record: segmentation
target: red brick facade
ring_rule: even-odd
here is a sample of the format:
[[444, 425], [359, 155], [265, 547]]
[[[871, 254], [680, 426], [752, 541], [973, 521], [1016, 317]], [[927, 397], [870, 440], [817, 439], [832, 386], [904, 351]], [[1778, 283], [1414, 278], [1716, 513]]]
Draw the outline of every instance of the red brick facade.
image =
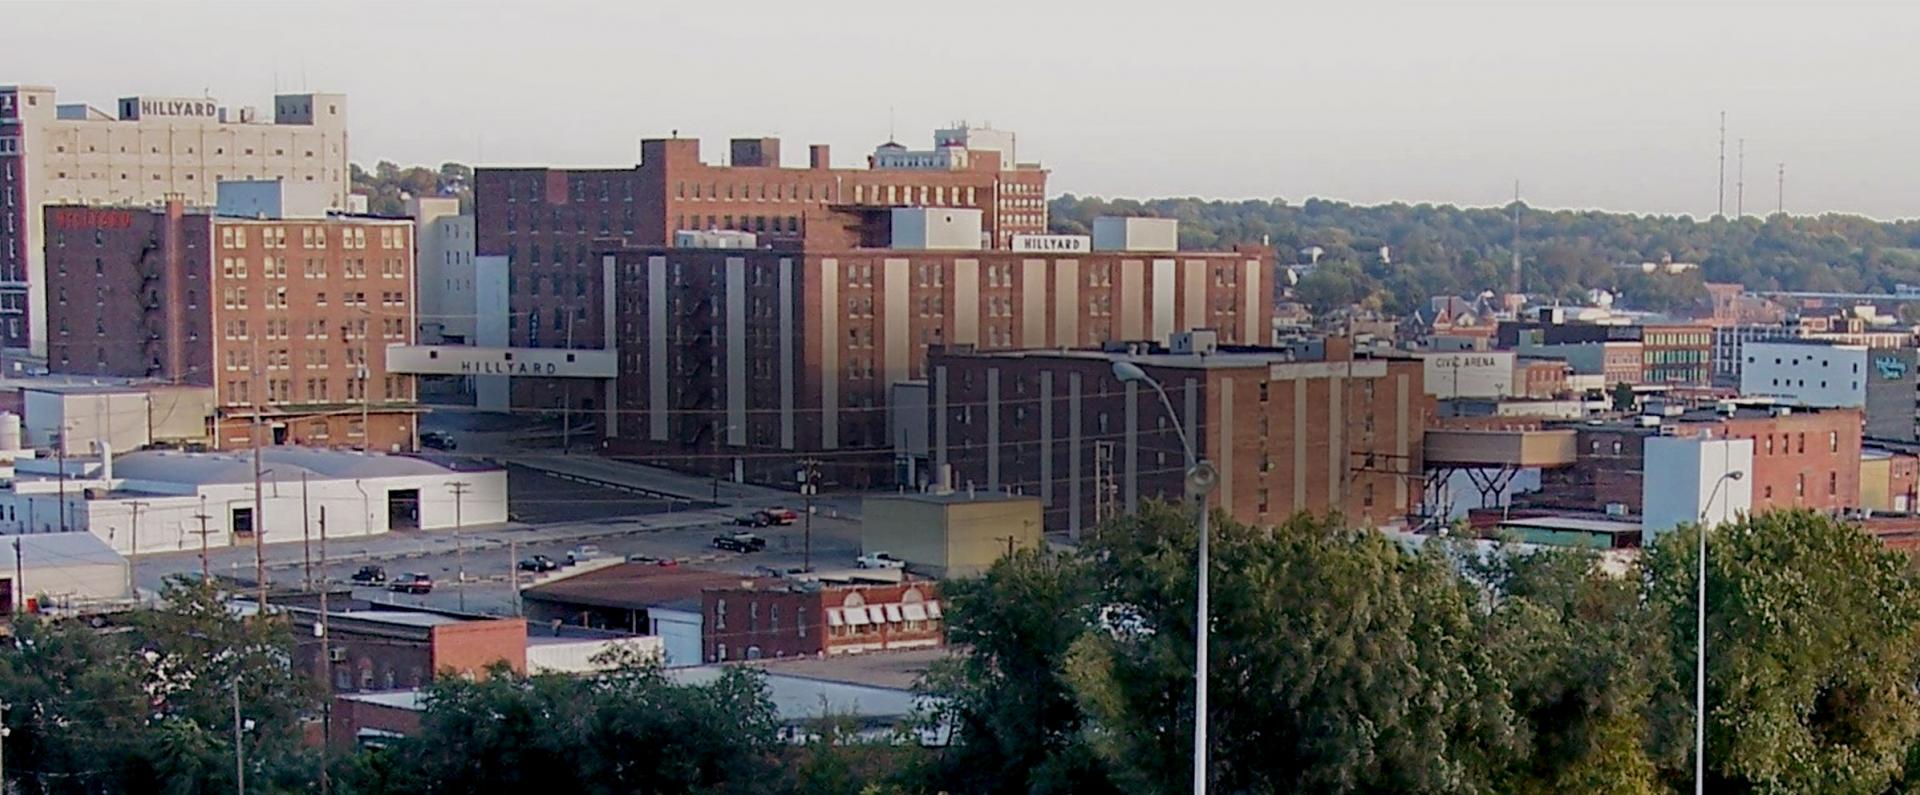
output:
[[759, 589], [714, 589], [703, 592], [703, 658], [708, 662], [815, 655], [829, 655], [938, 646], [944, 644], [944, 621], [936, 587], [933, 582], [912, 582], [895, 585], [832, 587], [816, 591]]
[[412, 228], [410, 222], [362, 218], [244, 219], [218, 217], [173, 206], [156, 210], [51, 206], [47, 211], [49, 367], [53, 372], [152, 379], [213, 387], [221, 418], [213, 436], [220, 448], [250, 445], [248, 424], [257, 405], [265, 415], [265, 442], [368, 447], [358, 408], [367, 400], [373, 449], [411, 449], [413, 433], [414, 378], [385, 372], [385, 346], [412, 342], [413, 282]]
[[[1221, 479], [1210, 500], [1241, 521], [1270, 525], [1300, 513], [1338, 513], [1362, 525], [1396, 522], [1416, 506], [1420, 489], [1412, 482], [1423, 469], [1421, 441], [1432, 413], [1420, 361], [1395, 359], [1287, 363], [1278, 356], [1222, 351], [1205, 364], [1172, 355], [1133, 359], [1163, 385], [1202, 454], [1214, 463]], [[1079, 532], [1148, 498], [1177, 499], [1184, 493], [1184, 457], [1173, 420], [1149, 387], [1127, 388], [1111, 375], [1113, 356], [1090, 351], [996, 354], [957, 352], [934, 355], [930, 435], [936, 463], [951, 464], [957, 483], [1040, 496], [1048, 531]]]
[[1077, 255], [863, 249], [682, 249], [653, 247], [622, 250], [617, 258], [618, 428], [607, 436], [611, 450], [650, 457], [665, 465], [733, 474], [737, 455], [741, 474], [751, 480], [792, 483], [794, 454], [830, 451], [822, 476], [828, 484], [870, 485], [891, 481], [892, 445], [887, 424], [890, 384], [928, 377], [927, 351], [954, 343], [984, 350], [1097, 346], [1114, 340], [1151, 338], [1172, 330], [1215, 328], [1224, 344], [1265, 339], [1273, 313], [1265, 285], [1271, 271], [1271, 251], [1147, 253], [1099, 252]]
[[[815, 231], [809, 227], [831, 207], [947, 206], [983, 209], [983, 229], [1004, 247], [1014, 233], [1045, 233], [1045, 170], [1035, 167], [1002, 169], [997, 153], [979, 153], [964, 170], [834, 169], [826, 162], [825, 147], [816, 147], [809, 168], [780, 168], [778, 139], [735, 140], [733, 165], [717, 166], [701, 162], [698, 139], [643, 140], [641, 164], [629, 169], [478, 169], [474, 189], [476, 255], [508, 257], [511, 344], [516, 346], [603, 348], [602, 272], [596, 253], [610, 245], [667, 246], [678, 230], [726, 229], [753, 232], [765, 243], [793, 245]], [[515, 379], [515, 405], [593, 409], [595, 390], [571, 390], [554, 379]]]

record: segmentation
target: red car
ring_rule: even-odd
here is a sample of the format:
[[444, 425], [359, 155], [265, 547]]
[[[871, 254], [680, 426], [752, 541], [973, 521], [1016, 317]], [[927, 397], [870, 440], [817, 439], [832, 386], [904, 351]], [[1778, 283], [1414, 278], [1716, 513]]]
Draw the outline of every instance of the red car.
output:
[[388, 585], [389, 590], [402, 593], [423, 595], [431, 592], [433, 587], [433, 579], [426, 573], [407, 573], [394, 578]]
[[799, 514], [791, 509], [783, 507], [772, 507], [761, 511], [772, 525], [791, 525], [799, 519]]

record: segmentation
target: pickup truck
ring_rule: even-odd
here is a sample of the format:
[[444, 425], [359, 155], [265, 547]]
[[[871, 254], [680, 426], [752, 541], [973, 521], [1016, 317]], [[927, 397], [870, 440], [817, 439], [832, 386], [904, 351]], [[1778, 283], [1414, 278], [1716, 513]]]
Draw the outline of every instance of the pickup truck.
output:
[[893, 556], [889, 552], [880, 551], [860, 556], [856, 561], [856, 567], [862, 569], [905, 569], [906, 562]]
[[718, 549], [744, 553], [757, 552], [765, 549], [766, 545], [765, 539], [752, 533], [744, 532], [735, 532], [716, 536], [712, 541], [712, 546]]
[[426, 573], [407, 573], [399, 576], [388, 585], [389, 590], [396, 592], [422, 595], [430, 593], [433, 588], [433, 579]]

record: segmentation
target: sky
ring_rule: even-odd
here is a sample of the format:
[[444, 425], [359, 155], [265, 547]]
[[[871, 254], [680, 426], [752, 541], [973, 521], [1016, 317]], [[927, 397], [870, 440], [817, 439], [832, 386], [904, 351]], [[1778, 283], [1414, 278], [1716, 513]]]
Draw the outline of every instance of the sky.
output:
[[0, 83], [54, 85], [61, 99], [110, 109], [118, 96], [213, 96], [226, 105], [270, 107], [270, 94], [308, 89], [346, 92], [355, 162], [632, 166], [642, 137], [700, 136], [706, 158], [717, 162], [729, 136], [781, 136], [788, 165], [804, 165], [806, 143], [831, 143], [837, 165], [855, 166], [892, 132], [905, 145], [930, 146], [932, 129], [962, 120], [1017, 132], [1020, 157], [1051, 168], [1050, 192], [1115, 197], [1182, 196], [1504, 204], [1518, 183], [1529, 205], [1704, 216], [1716, 211], [1720, 112], [1727, 113], [1725, 212], [1736, 211], [1739, 139], [1745, 138], [1745, 211], [1852, 212], [1883, 218], [1920, 216], [1920, 98], [1910, 84], [1920, 69], [1920, 2], [1713, 0], [1514, 0], [1510, 2], [1230, 0], [980, 0], [952, 3], [727, 0], [723, 2], [160, 2], [0, 2]]

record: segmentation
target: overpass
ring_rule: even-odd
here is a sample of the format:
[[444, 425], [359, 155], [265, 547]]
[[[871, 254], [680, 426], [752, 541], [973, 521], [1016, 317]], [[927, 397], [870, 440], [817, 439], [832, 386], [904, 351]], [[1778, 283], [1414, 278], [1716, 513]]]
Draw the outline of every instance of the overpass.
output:
[[[386, 347], [386, 364], [389, 372], [417, 375], [474, 377], [479, 409], [505, 412], [510, 407], [506, 380], [513, 377], [566, 378], [596, 380], [603, 392], [604, 422], [610, 433], [614, 429], [615, 380], [618, 376], [617, 353], [609, 349], [531, 348], [393, 344]], [[490, 381], [496, 388], [480, 388]]]

